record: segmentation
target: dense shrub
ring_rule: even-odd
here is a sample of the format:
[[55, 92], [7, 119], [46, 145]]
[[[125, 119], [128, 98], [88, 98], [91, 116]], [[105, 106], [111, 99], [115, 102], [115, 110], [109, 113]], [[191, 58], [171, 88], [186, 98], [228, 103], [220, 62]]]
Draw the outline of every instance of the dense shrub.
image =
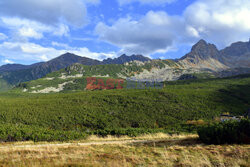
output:
[[93, 134], [98, 135], [104, 137], [108, 135], [118, 136], [122, 136], [126, 135], [132, 137], [134, 137], [145, 134], [150, 134], [162, 132], [164, 133], [168, 131], [161, 129], [151, 129], [135, 128], [126, 128], [128, 129], [123, 128], [119, 128], [117, 129], [109, 129], [97, 130], [93, 132]]
[[249, 144], [250, 142], [250, 120], [242, 120], [240, 121], [229, 121], [217, 123], [212, 124], [203, 126], [202, 127], [198, 129], [198, 134], [201, 141], [207, 144], [229, 144], [244, 143]]
[[36, 141], [34, 142], [41, 141], [65, 141], [79, 139], [85, 139], [87, 135], [85, 133], [74, 131], [63, 131], [53, 130], [41, 128], [31, 128], [27, 126], [20, 126], [10, 125], [0, 126], [0, 141], [4, 142], [19, 141]]
[[[0, 93], [0, 140], [4, 141], [19, 140], [32, 140], [36, 141], [47, 140], [62, 140], [81, 139], [86, 131], [91, 134], [95, 133], [102, 136], [109, 134], [134, 136], [146, 133], [144, 129], [165, 129], [164, 131], [172, 133], [185, 132], [196, 132], [197, 126], [210, 121], [224, 112], [229, 112], [233, 115], [243, 115], [249, 107], [250, 95], [250, 77], [243, 79], [224, 79], [181, 81], [169, 82], [164, 89], [134, 90], [136, 89], [122, 90], [86, 91], [71, 93], [39, 94], [32, 94], [12, 91], [5, 93]], [[28, 89], [37, 85], [49, 87], [48, 80], [41, 79], [38, 84], [38, 80], [31, 82], [37, 82], [36, 84], [28, 85]], [[53, 81], [52, 88], [62, 82], [58, 79]], [[83, 80], [79, 80], [78, 83], [84, 85]], [[68, 80], [63, 80], [63, 82], [68, 82]], [[40, 87], [37, 89], [42, 89], [45, 87]], [[73, 85], [65, 85], [70, 87]]]

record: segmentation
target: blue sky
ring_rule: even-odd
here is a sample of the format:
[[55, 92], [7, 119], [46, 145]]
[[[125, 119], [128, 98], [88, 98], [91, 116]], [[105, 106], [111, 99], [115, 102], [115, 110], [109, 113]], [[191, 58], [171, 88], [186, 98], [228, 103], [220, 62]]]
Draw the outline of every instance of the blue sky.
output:
[[0, 65], [10, 63], [16, 63], [29, 64], [42, 61], [47, 61], [56, 57], [66, 52], [71, 52], [83, 56], [101, 60], [107, 58], [112, 58], [117, 57], [124, 53], [129, 55], [134, 54], [141, 54], [154, 58], [169, 59], [180, 58], [190, 51], [192, 45], [202, 38], [217, 45], [219, 49], [227, 46], [236, 41], [247, 41], [250, 36], [250, 0], [42, 0], [0, 0]]

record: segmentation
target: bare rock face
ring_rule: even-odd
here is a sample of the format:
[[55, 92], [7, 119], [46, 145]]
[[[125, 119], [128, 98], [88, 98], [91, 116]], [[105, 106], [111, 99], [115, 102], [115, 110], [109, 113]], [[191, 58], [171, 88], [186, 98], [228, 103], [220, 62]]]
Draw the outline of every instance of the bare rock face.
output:
[[145, 81], [159, 81], [157, 82], [166, 81], [172, 81], [177, 80], [184, 74], [188, 74], [197, 73], [201, 72], [197, 69], [181, 69], [171, 68], [165, 67], [167, 68], [157, 69], [152, 69], [151, 71], [145, 70], [142, 72], [130, 78], [130, 79], [134, 80]]
[[[219, 56], [219, 51], [214, 44], [208, 44], [205, 40], [201, 40], [193, 46], [190, 53], [189, 53], [181, 59], [186, 58], [191, 58], [189, 59], [193, 58], [195, 60], [197, 58], [201, 58], [199, 59], [205, 60], [211, 58], [217, 59]], [[198, 64], [198, 61], [197, 62]]]
[[193, 46], [190, 53], [187, 54], [178, 61], [186, 68], [193, 68], [206, 69], [210, 69], [214, 71], [217, 71], [229, 68], [221, 62], [220, 61], [220, 53], [216, 46], [212, 44], [208, 44], [206, 41], [202, 40], [201, 40]]

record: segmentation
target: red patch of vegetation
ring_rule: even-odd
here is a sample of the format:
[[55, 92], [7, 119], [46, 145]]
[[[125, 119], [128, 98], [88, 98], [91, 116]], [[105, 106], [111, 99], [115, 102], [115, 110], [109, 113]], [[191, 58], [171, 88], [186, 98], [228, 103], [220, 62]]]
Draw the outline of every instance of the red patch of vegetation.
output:
[[107, 79], [105, 83], [104, 79], [98, 79], [94, 77], [89, 77], [88, 79], [87, 77], [87, 82], [86, 89], [89, 90], [93, 90], [100, 89], [98, 90], [109, 89], [123, 89], [124, 87], [123, 88], [124, 80], [122, 79]]

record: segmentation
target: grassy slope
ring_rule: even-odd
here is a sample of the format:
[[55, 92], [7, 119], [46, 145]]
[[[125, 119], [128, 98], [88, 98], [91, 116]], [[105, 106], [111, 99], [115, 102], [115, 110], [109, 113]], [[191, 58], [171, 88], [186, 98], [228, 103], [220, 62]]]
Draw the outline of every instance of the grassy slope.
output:
[[206, 80], [169, 82], [165, 89], [157, 90], [117, 90], [89, 91], [73, 93], [63, 93], [40, 95], [41, 94], [11, 93], [5, 93], [0, 95], [0, 125], [20, 126], [24, 126], [33, 129], [37, 127], [62, 131], [66, 130], [81, 131], [96, 129], [111, 128], [109, 129], [134, 127], [147, 128], [164, 128], [175, 129], [182, 124], [189, 120], [199, 119], [210, 120], [224, 112], [229, 112], [236, 115], [242, 115], [250, 106], [250, 77], [245, 78], [218, 79]]
[[[75, 90], [84, 90], [86, 86], [86, 77], [98, 76], [102, 77], [119, 78], [122, 76], [124, 78], [133, 76], [135, 73], [139, 73], [146, 69], [149, 71], [153, 68], [158, 68], [160, 69], [166, 67], [164, 66], [175, 67], [176, 71], [180, 71], [180, 65], [170, 60], [153, 60], [155, 61], [147, 62], [142, 65], [138, 65], [134, 62], [131, 62], [125, 65], [109, 64], [111, 65], [103, 65], [87, 66], [79, 64], [75, 64], [71, 66], [49, 74], [44, 78], [23, 83], [21, 83], [18, 87], [19, 90], [23, 91], [23, 89], [27, 89], [27, 92], [38, 91], [50, 87], [58, 88], [59, 84], [62, 84], [70, 81], [74, 83], [68, 83], [64, 86], [64, 90], [63, 92], [67, 91], [67, 92]], [[207, 78], [211, 78], [212, 76], [206, 73], [202, 73], [198, 74], [192, 74], [199, 78], [203, 79]], [[67, 77], [68, 76], [74, 76], [76, 75], [81, 73], [82, 77], [74, 78], [69, 78], [65, 79], [61, 78], [62, 75]], [[46, 80], [46, 78], [50, 78], [50, 80]]]
[[142, 65], [138, 65], [136, 62], [132, 62], [128, 63], [125, 65], [115, 64], [103, 65], [89, 66], [85, 66], [80, 64], [76, 64], [71, 66], [67, 68], [54, 73], [48, 74], [48, 77], [51, 77], [60, 76], [61, 73], [64, 73], [68, 75], [77, 74], [81, 73], [82, 75], [86, 77], [90, 77], [94, 75], [99, 75], [104, 76], [108, 75], [113, 78], [118, 78], [120, 74], [121, 75], [125, 77], [129, 77], [134, 75], [134, 73], [139, 73], [143, 71], [145, 69], [150, 71], [153, 68], [158, 68], [160, 69], [166, 67], [164, 66], [174, 67], [178, 68], [178, 64], [172, 61], [158, 60], [153, 60], [155, 61], [146, 62]]
[[[57, 88], [59, 84], [62, 84], [66, 82], [73, 81], [73, 83], [69, 83], [64, 86], [64, 90], [66, 91], [71, 90], [69, 91], [76, 90], [84, 90], [86, 86], [86, 77], [97, 76], [104, 76], [108, 75], [113, 78], [118, 78], [118, 74], [123, 74], [121, 75], [127, 76], [127, 73], [131, 73], [133, 71], [141, 71], [141, 68], [136, 66], [137, 65], [132, 65], [129, 67], [125, 68], [125, 65], [118, 65], [114, 64], [110, 65], [105, 65], [87, 66], [79, 64], [76, 64], [69, 67], [49, 74], [44, 78], [27, 82], [21, 84], [16, 88], [22, 91], [25, 88], [28, 92], [37, 91], [44, 89], [48, 87], [53, 87]], [[74, 78], [70, 78], [64, 79], [60, 78], [63, 74], [66, 76], [73, 76], [77, 74], [83, 74], [83, 76], [82, 77]], [[46, 78], [51, 78], [51, 80], [46, 80]]]
[[[1, 166], [169, 166], [167, 167], [176, 166], [194, 167], [207, 166], [209, 167], [214, 166], [222, 166], [233, 167], [237, 166], [248, 167], [250, 162], [250, 149], [249, 145], [212, 145], [208, 146], [198, 143], [195, 138], [184, 137], [186, 138], [175, 140], [170, 140], [167, 138], [162, 138], [162, 141], [154, 141], [146, 143], [141, 143], [113, 145], [109, 144], [103, 145], [96, 145], [86, 146], [78, 145], [77, 143], [65, 146], [55, 146], [57, 145], [38, 147], [27, 146], [22, 148], [13, 147], [13, 142], [10, 147], [5, 147], [0, 149], [0, 162]], [[15, 143], [18, 145], [23, 145], [23, 143]], [[148, 140], [152, 140], [150, 137]]]

